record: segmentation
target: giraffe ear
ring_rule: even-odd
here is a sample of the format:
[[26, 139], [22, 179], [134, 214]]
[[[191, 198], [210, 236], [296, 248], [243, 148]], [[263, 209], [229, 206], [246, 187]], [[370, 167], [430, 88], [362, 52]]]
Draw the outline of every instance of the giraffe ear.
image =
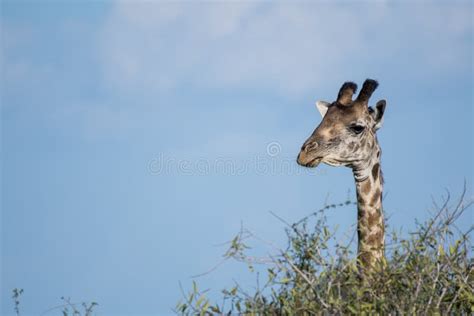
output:
[[322, 117], [324, 117], [327, 111], [329, 106], [330, 106], [330, 103], [323, 101], [317, 101], [316, 104], [316, 106], [320, 113]]
[[383, 117], [386, 105], [386, 101], [385, 100], [381, 100], [376, 103], [375, 110], [371, 107], [369, 107], [369, 112], [375, 121], [374, 130], [377, 130], [382, 126], [383, 122]]

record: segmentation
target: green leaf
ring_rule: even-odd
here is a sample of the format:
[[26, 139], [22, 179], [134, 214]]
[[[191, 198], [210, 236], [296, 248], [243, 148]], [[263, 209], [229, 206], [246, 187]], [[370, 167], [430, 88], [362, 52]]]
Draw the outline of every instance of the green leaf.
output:
[[440, 256], [444, 256], [445, 254], [444, 249], [441, 244], [440, 246], [439, 244], [438, 248], [438, 252]]
[[292, 280], [286, 277], [284, 279], [283, 277], [280, 281], [281, 283], [286, 284], [290, 282]]
[[208, 300], [206, 300], [206, 301], [203, 307], [202, 308], [202, 312], [201, 310], [202, 315], [205, 315], [208, 309], [210, 304]]
[[358, 314], [358, 310], [353, 306], [352, 305], [348, 305], [347, 307], [352, 314]]
[[197, 300], [196, 303], [196, 305], [199, 309], [201, 304], [201, 302], [202, 304], [205, 299], [205, 295], [203, 294], [201, 294]]

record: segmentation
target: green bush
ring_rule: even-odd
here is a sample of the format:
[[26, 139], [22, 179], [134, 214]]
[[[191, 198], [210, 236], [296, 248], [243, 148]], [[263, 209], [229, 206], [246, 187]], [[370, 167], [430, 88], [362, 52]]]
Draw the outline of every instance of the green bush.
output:
[[461, 231], [456, 224], [472, 205], [472, 201], [465, 201], [465, 189], [458, 201], [451, 206], [449, 193], [442, 205], [435, 205], [436, 210], [426, 222], [416, 224], [416, 230], [405, 237], [399, 232], [393, 231], [386, 235], [386, 262], [367, 278], [361, 278], [354, 252], [355, 234], [347, 241], [343, 243], [337, 240], [335, 230], [328, 227], [325, 213], [328, 208], [354, 204], [350, 201], [336, 205], [329, 205], [292, 225], [287, 224], [288, 248], [283, 250], [272, 246], [274, 255], [257, 259], [248, 255], [247, 241], [258, 238], [245, 228], [233, 239], [225, 257], [247, 263], [252, 272], [255, 264], [265, 264], [267, 282], [250, 294], [239, 285], [222, 291], [222, 301], [214, 304], [206, 295], [208, 291], [200, 291], [194, 281], [193, 287], [176, 306], [176, 313], [186, 315], [243, 314], [247, 315], [332, 314], [420, 314], [427, 315], [438, 314], [469, 315], [474, 313], [474, 263], [470, 238], [473, 226], [466, 231]]

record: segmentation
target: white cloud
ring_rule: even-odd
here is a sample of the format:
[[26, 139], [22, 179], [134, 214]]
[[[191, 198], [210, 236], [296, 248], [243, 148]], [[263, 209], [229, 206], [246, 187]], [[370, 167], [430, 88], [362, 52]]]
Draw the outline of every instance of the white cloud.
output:
[[[244, 1], [227, 3], [155, 2], [118, 2], [113, 6], [95, 39], [95, 25], [89, 28], [82, 19], [78, 20], [79, 26], [66, 20], [54, 49], [66, 55], [72, 51], [60, 46], [78, 42], [88, 46], [84, 47], [92, 63], [85, 63], [82, 53], [57, 63], [41, 57], [51, 53], [41, 40], [48, 30], [33, 25], [2, 24], [2, 64], [6, 90], [15, 100], [27, 90], [44, 111], [56, 111], [66, 120], [80, 120], [86, 135], [125, 135], [140, 126], [169, 126], [171, 121], [201, 115], [200, 108], [194, 106], [182, 105], [192, 98], [175, 98], [191, 88], [205, 99], [198, 101], [199, 105], [208, 104], [207, 113], [214, 112], [218, 102], [223, 104], [219, 118], [231, 117], [242, 110], [239, 97], [250, 91], [269, 92], [273, 95], [307, 98], [308, 92], [324, 99], [346, 79], [361, 81], [366, 76], [385, 76], [401, 80], [408, 76], [412, 86], [421, 78], [446, 77], [456, 71], [466, 71], [472, 54], [472, 19], [470, 5], [416, 4], [360, 3], [356, 5], [345, 3], [274, 3]], [[97, 80], [100, 97], [89, 100], [88, 93], [70, 94], [83, 88], [74, 86], [81, 82], [81, 71], [92, 73], [96, 81], [96, 64], [104, 76], [104, 81]], [[213, 91], [221, 89], [235, 94], [235, 102], [208, 100]], [[258, 115], [258, 111], [250, 107], [248, 117]], [[73, 106], [79, 104], [97, 104], [93, 106]], [[261, 120], [270, 121], [266, 113]], [[102, 84], [107, 85], [110, 90], [104, 91]], [[72, 67], [76, 62], [84, 67]], [[229, 130], [228, 135], [239, 133]], [[67, 42], [66, 38], [78, 38]]]
[[454, 68], [462, 56], [465, 60], [468, 51], [460, 49], [463, 40], [462, 36], [471, 30], [469, 14], [464, 6], [446, 7], [440, 4], [416, 4], [391, 6], [386, 3], [345, 4], [313, 3], [304, 4], [243, 2], [202, 4], [181, 3], [119, 2], [111, 13], [103, 33], [104, 44], [102, 53], [107, 77], [112, 86], [124, 89], [137, 89], [161, 92], [174, 89], [181, 84], [188, 84], [200, 88], [249, 88], [270, 89], [289, 95], [302, 93], [326, 82], [330, 77], [338, 82], [345, 79], [359, 67], [368, 67], [377, 61], [388, 67], [398, 67], [392, 58], [411, 59], [413, 64], [433, 70]]
[[[274, 5], [245, 2], [219, 4], [197, 5], [180, 3], [164, 4], [120, 2], [112, 13], [104, 31], [104, 48], [103, 55], [108, 79], [115, 85], [125, 88], [168, 90], [184, 82], [200, 87], [251, 87], [257, 85], [265, 87], [280, 89], [286, 92], [301, 92], [324, 80], [333, 67], [337, 66], [348, 52], [358, 50], [361, 45], [360, 39], [362, 32], [357, 22], [350, 28], [336, 21], [355, 21], [355, 13], [348, 8], [319, 7], [284, 4]], [[339, 50], [343, 40], [345, 50]]]

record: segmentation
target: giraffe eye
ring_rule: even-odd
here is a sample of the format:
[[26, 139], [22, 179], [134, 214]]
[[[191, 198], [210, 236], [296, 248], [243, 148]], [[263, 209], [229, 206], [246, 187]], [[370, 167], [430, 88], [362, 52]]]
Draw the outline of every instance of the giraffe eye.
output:
[[356, 125], [351, 125], [349, 128], [350, 130], [356, 134], [360, 134], [365, 128], [365, 127], [361, 125], [358, 125], [354, 124]]

